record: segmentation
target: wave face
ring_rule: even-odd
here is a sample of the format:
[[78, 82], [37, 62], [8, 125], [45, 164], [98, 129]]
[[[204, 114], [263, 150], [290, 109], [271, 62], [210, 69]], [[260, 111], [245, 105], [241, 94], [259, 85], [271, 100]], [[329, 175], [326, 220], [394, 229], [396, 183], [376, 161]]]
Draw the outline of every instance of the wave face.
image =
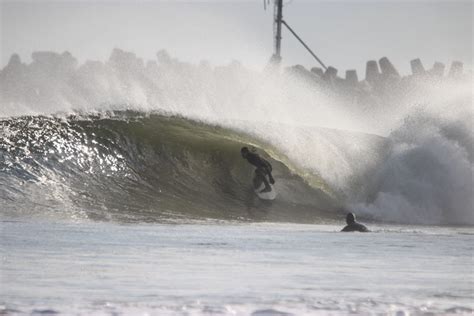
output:
[[[384, 85], [381, 93], [359, 91], [354, 95], [340, 96], [314, 82], [313, 78], [270, 68], [260, 72], [247, 69], [237, 62], [215, 67], [206, 62], [196, 65], [178, 61], [162, 51], [157, 54], [157, 60], [145, 62], [133, 54], [116, 49], [107, 62], [89, 61], [80, 66], [70, 53], [37, 52], [33, 54], [31, 64], [24, 64], [16, 54], [0, 73], [0, 117], [3, 117], [0, 147], [2, 213], [16, 214], [29, 213], [105, 219], [152, 220], [175, 217], [305, 221], [309, 219], [335, 217], [340, 206], [377, 221], [417, 224], [474, 224], [473, 177], [473, 77], [456, 80], [414, 76]], [[257, 200], [248, 190], [252, 170], [238, 155], [241, 144], [251, 144], [275, 163], [280, 193], [279, 199], [270, 205]]]
[[247, 136], [225, 129], [176, 117], [153, 115], [144, 116], [137, 113], [121, 112], [104, 117], [72, 118], [54, 118], [41, 116], [23, 117], [1, 121], [3, 133], [0, 144], [1, 161], [0, 182], [1, 186], [0, 197], [3, 212], [11, 216], [44, 216], [127, 221], [167, 221], [179, 219], [201, 219], [205, 218], [241, 220], [306, 221], [324, 217], [329, 219], [336, 205], [329, 195], [322, 190], [312, 188], [300, 177], [293, 174], [284, 164], [269, 157], [261, 147], [257, 150], [273, 163], [279, 200], [270, 203], [259, 200], [251, 189], [253, 169], [240, 155], [240, 147], [252, 140]]

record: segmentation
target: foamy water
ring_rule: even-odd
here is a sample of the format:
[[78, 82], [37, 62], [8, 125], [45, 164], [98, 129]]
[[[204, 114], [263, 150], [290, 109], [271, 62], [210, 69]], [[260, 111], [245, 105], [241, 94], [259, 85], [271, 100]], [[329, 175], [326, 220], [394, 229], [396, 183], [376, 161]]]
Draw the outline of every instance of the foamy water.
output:
[[240, 315], [338, 315], [395, 314], [399, 315], [452, 314], [470, 314], [474, 308], [472, 262], [474, 232], [469, 228], [406, 227], [369, 225], [373, 233], [339, 233], [340, 225], [250, 224], [239, 224], [224, 222], [169, 225], [123, 225], [99, 223], [62, 223], [19, 221], [2, 221], [0, 311], [10, 315], [35, 314], [132, 315], [199, 315], [203, 314]]

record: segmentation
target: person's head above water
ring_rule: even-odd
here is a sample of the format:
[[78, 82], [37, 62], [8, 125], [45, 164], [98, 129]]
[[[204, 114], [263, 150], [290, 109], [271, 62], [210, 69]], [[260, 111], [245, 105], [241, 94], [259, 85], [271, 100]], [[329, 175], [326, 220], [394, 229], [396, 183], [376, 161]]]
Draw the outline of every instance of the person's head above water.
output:
[[246, 157], [249, 152], [249, 149], [246, 147], [242, 147], [241, 150], [241, 154], [243, 158], [247, 158]]
[[346, 225], [341, 231], [346, 232], [369, 232], [369, 231], [366, 226], [357, 222], [356, 221], [356, 217], [354, 213], [348, 213], [346, 216], [347, 227]]
[[348, 213], [346, 217], [346, 223], [349, 225], [355, 223], [355, 218], [356, 220], [355, 214], [351, 213]]

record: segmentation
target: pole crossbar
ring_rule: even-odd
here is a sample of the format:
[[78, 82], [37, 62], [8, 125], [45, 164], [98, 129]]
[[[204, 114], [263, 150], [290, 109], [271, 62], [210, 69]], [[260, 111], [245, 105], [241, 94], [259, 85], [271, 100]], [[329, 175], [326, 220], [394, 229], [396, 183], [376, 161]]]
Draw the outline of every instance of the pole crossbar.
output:
[[309, 52], [319, 63], [324, 69], [325, 70], [327, 70], [327, 68], [325, 65], [315, 54], [304, 42], [293, 30], [284, 20], [281, 20], [281, 23], [285, 25], [287, 28], [298, 40]]

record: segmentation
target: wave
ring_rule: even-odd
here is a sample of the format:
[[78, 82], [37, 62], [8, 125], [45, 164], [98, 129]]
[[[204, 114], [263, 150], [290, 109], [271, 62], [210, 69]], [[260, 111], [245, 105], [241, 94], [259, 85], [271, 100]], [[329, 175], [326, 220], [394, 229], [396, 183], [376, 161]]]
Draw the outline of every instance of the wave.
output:
[[367, 183], [370, 189], [368, 199], [362, 203], [354, 203], [350, 206], [360, 214], [369, 215], [379, 220], [403, 223], [474, 225], [474, 197], [473, 193], [474, 183], [474, 136], [472, 126], [473, 118], [472, 113], [465, 113], [463, 119], [450, 120], [445, 117], [437, 117], [421, 111], [406, 119], [399, 129], [395, 130], [389, 137], [390, 144], [390, 150], [384, 162], [373, 173], [373, 180]]
[[[2, 213], [11, 216], [44, 216], [126, 221], [165, 221], [212, 218], [216, 219], [282, 221], [312, 221], [334, 217], [337, 203], [323, 188], [312, 187], [300, 176], [292, 172], [288, 166], [272, 157], [265, 150], [265, 144], [247, 135], [228, 129], [178, 117], [128, 112], [116, 112], [101, 116], [75, 117], [62, 118], [58, 117], [32, 116], [9, 119], [1, 121], [3, 133], [0, 143], [0, 173]], [[253, 169], [240, 157], [240, 147], [250, 143], [272, 163], [277, 181], [278, 200], [270, 203], [259, 200], [251, 188]]]
[[[157, 60], [145, 62], [133, 54], [116, 49], [106, 62], [88, 61], [81, 65], [68, 53], [37, 52], [33, 54], [31, 64], [24, 64], [16, 54], [0, 73], [0, 114], [2, 127], [0, 137], [0, 198], [2, 214], [44, 214], [102, 219], [159, 220], [174, 218], [198, 218], [309, 221], [334, 218], [340, 209], [354, 210], [363, 217], [378, 221], [417, 224], [474, 224], [473, 177], [473, 128], [472, 77], [434, 79], [429, 76], [416, 76], [401, 78], [383, 85], [383, 93], [357, 90], [355, 95], [338, 96], [315, 82], [310, 75], [301, 77], [292, 72], [267, 69], [261, 72], [247, 69], [237, 61], [225, 66], [212, 66], [204, 62], [198, 65], [178, 61], [163, 51], [157, 54]], [[271, 206], [255, 199], [249, 188], [252, 169], [238, 155], [241, 144], [251, 144], [276, 166], [280, 196]]]

